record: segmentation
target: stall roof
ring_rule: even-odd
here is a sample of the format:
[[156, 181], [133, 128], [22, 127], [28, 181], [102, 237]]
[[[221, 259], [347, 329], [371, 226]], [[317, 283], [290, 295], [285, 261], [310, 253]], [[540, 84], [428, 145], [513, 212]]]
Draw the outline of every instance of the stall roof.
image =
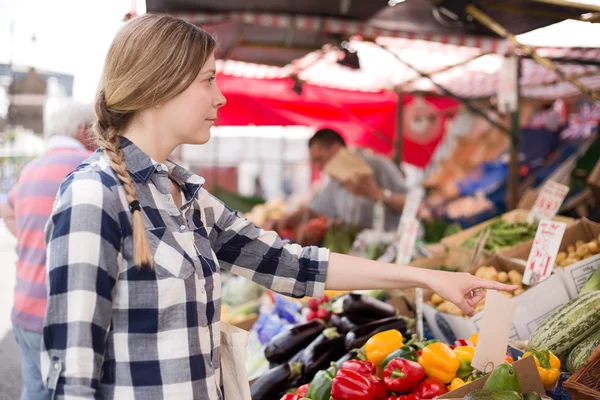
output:
[[[381, 37], [376, 42], [350, 41], [350, 46], [358, 52], [361, 68], [357, 70], [337, 64], [337, 52], [333, 51], [326, 53], [319, 51], [313, 52], [283, 68], [233, 61], [218, 61], [219, 72], [227, 75], [258, 79], [275, 79], [289, 77], [299, 72], [299, 79], [320, 86], [357, 91], [377, 91], [399, 87], [406, 91], [438, 92], [437, 88], [428, 80], [419, 77], [414, 71], [398, 61], [394, 55], [379, 45], [384, 46], [422, 72], [433, 74], [434, 80], [461, 98], [484, 98], [496, 94], [503, 55], [493, 52], [494, 48], [477, 48], [411, 39]], [[522, 96], [532, 98], [552, 99], [578, 94], [577, 89], [568, 83], [560, 83], [557, 74], [526, 58], [523, 62], [521, 84]], [[537, 52], [543, 56], [565, 60], [574, 59], [595, 61], [600, 62], [600, 49], [538, 48]], [[579, 77], [582, 82], [594, 89], [600, 89], [600, 66], [560, 63], [560, 69], [571, 76]], [[460, 63], [464, 64], [442, 72], [437, 71]]]
[[[468, 20], [464, 14], [465, 5], [472, 3], [503, 23], [510, 32], [520, 33], [569, 18], [578, 18], [585, 12], [600, 11], [600, 7], [578, 5], [564, 8], [543, 3], [539, 0], [505, 0], [501, 2], [486, 0], [407, 0], [392, 7], [387, 5], [388, 1], [356, 0], [257, 0], [252, 2], [237, 0], [206, 0], [202, 1], [186, 0], [147, 0], [147, 10], [151, 12], [167, 12], [204, 27], [216, 35], [220, 43], [219, 58], [282, 66], [312, 50], [345, 37], [357, 35], [372, 39], [381, 36], [408, 38], [472, 46], [494, 46], [501, 42], [482, 26]], [[438, 16], [447, 14], [443, 10], [458, 13], [458, 22], [451, 22]]]

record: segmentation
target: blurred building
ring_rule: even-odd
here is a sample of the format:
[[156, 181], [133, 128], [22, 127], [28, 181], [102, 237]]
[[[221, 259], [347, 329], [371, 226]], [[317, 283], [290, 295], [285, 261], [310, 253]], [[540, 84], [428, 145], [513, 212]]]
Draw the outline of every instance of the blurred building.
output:
[[[39, 71], [33, 68], [13, 66], [11, 70], [10, 64], [0, 64], [0, 131], [7, 126], [19, 126], [39, 134], [43, 134], [43, 124], [44, 108], [48, 99], [49, 95], [55, 97], [72, 96], [74, 79], [72, 75], [47, 71]], [[2, 116], [2, 105], [8, 98], [8, 106], [6, 112]]]

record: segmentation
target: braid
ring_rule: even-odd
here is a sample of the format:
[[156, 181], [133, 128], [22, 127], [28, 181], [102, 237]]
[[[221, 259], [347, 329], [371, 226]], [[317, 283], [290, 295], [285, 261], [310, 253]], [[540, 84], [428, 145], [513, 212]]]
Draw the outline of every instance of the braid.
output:
[[111, 168], [113, 169], [124, 188], [126, 193], [126, 198], [133, 216], [133, 234], [134, 261], [137, 267], [147, 267], [152, 268], [152, 258], [151, 253], [135, 188], [131, 178], [127, 171], [123, 152], [120, 147], [120, 138], [118, 126], [131, 116], [127, 114], [120, 114], [115, 117], [107, 108], [104, 92], [100, 91], [96, 105], [96, 112], [99, 120], [93, 125], [93, 130], [99, 145], [103, 147], [110, 161]]

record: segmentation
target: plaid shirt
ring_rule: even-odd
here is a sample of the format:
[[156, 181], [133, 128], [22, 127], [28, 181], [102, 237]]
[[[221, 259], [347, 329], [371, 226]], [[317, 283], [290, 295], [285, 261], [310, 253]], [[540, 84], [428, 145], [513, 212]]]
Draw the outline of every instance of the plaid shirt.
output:
[[[154, 269], [137, 269], [133, 263], [132, 224], [123, 187], [117, 181], [102, 148], [63, 181], [46, 231], [49, 300], [43, 334], [42, 373], [47, 386], [59, 399], [223, 399], [220, 365], [220, 266], [278, 292], [296, 297], [323, 295], [329, 251], [313, 247], [304, 248], [284, 242], [274, 233], [261, 230], [228, 208], [201, 187], [205, 180], [168, 160], [165, 164], [155, 162], [127, 139], [122, 139], [122, 149], [142, 207], [145, 226], [154, 261]], [[185, 198], [179, 210], [170, 193], [169, 175], [181, 188]]]

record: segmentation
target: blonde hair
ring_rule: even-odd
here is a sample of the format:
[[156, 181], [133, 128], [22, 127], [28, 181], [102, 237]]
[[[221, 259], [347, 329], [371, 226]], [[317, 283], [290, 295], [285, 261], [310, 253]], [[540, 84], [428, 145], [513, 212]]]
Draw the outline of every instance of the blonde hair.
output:
[[216, 42], [213, 37], [195, 25], [167, 15], [147, 14], [133, 19], [121, 28], [113, 41], [107, 54], [98, 92], [96, 97], [95, 108], [97, 120], [93, 127], [98, 144], [104, 148], [112, 167], [125, 190], [128, 204], [133, 216], [133, 235], [134, 261], [137, 267], [146, 266], [152, 268], [152, 258], [141, 213], [141, 209], [131, 177], [127, 171], [123, 153], [120, 146], [120, 135], [133, 117], [135, 112], [160, 105], [181, 93], [192, 83], [216, 47]]

